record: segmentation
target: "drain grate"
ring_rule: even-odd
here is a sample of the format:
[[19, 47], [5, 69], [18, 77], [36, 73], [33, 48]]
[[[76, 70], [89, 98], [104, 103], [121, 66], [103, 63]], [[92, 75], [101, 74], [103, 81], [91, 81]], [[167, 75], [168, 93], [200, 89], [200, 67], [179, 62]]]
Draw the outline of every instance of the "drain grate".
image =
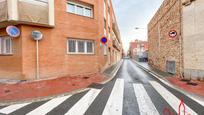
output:
[[83, 77], [83, 79], [89, 79], [91, 77]]
[[191, 82], [187, 82], [187, 85], [197, 86], [199, 84]]
[[93, 83], [87, 87], [92, 88], [100, 89], [103, 88], [104, 85], [103, 84]]

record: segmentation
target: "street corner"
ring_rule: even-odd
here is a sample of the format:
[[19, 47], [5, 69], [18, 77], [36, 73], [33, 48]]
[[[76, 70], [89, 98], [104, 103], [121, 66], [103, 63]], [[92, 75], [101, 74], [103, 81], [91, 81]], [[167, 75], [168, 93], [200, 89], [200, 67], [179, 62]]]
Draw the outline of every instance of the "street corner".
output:
[[9, 84], [7, 82], [5, 83], [1, 83], [0, 86], [0, 103], [4, 105], [5, 104], [6, 104], [24, 101], [43, 100], [48, 98], [49, 99], [60, 95], [72, 93], [77, 93], [84, 90], [85, 89], [92, 84], [97, 83], [99, 83], [107, 79], [106, 76], [100, 73], [96, 73], [92, 74], [84, 75], [71, 76], [67, 76], [53, 79], [43, 80], [34, 81], [20, 82]]

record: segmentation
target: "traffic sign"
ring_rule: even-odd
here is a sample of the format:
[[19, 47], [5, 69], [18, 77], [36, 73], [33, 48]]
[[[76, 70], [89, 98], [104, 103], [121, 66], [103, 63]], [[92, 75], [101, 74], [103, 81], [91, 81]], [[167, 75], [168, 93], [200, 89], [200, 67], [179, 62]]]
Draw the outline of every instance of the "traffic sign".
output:
[[177, 31], [175, 30], [170, 30], [169, 35], [170, 38], [172, 39], [176, 38], [177, 34]]
[[15, 26], [7, 26], [6, 31], [8, 35], [12, 37], [16, 37], [20, 36], [20, 30]]
[[101, 43], [106, 44], [107, 42], [108, 41], [106, 37], [102, 37], [101, 39]]
[[41, 40], [43, 36], [43, 35], [40, 31], [36, 30], [34, 31], [32, 31], [32, 38], [35, 40]]

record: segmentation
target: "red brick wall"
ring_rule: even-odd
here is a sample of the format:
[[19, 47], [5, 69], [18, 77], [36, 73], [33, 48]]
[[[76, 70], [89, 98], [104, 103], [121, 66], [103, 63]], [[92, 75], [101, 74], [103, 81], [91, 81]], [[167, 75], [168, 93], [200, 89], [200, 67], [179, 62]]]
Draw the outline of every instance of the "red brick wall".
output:
[[[36, 60], [35, 58], [36, 54], [35, 45], [35, 41], [31, 40], [30, 34], [32, 30], [41, 30], [44, 35], [43, 41], [40, 41], [39, 45], [40, 53], [39, 51], [40, 69], [40, 73], [41, 77], [45, 78], [50, 77], [60, 77], [66, 75], [73, 75], [80, 74], [95, 73], [99, 71], [98, 66], [98, 62], [97, 57], [99, 49], [97, 48], [98, 44], [98, 38], [100, 37], [98, 34], [98, 23], [99, 16], [98, 12], [99, 9], [97, 8], [99, 4], [98, 1], [84, 0], [84, 1], [90, 3], [88, 4], [94, 5], [94, 18], [89, 18], [73, 14], [66, 13], [66, 0], [55, 2], [55, 21], [56, 25], [53, 29], [36, 27], [27, 26], [23, 25], [22, 28], [23, 34], [22, 32], [23, 46], [23, 74], [25, 74], [28, 79], [33, 79], [33, 76], [35, 76], [36, 66]], [[95, 40], [95, 54], [91, 55], [75, 55], [67, 54], [67, 38], [69, 37], [73, 38], [88, 39]]]
[[[18, 78], [19, 78], [23, 79], [22, 72], [22, 52], [21, 47], [22, 49], [21, 44], [21, 39], [20, 37], [18, 38], [13, 38], [13, 43], [12, 41], [13, 47], [13, 54], [11, 55], [0, 55], [0, 78], [6, 78], [10, 79], [15, 78], [13, 79]], [[7, 36], [5, 28], [1, 29], [0, 30], [0, 36]]]
[[[103, 0], [78, 0], [81, 2], [92, 5], [94, 8], [94, 18], [89, 18], [69, 13], [66, 12], [66, 6], [67, 0], [56, 0], [55, 3], [55, 28], [48, 28], [36, 26], [23, 25], [19, 25], [21, 32], [21, 37], [14, 40], [14, 56], [0, 56], [0, 69], [5, 72], [10, 73], [17, 75], [16, 72], [19, 72], [18, 77], [11, 76], [12, 79], [35, 79], [36, 73], [36, 43], [31, 37], [31, 32], [34, 30], [40, 30], [43, 34], [43, 39], [39, 43], [39, 53], [40, 75], [41, 79], [53, 77], [58, 77], [70, 75], [87, 74], [92, 73], [96, 73], [102, 71], [107, 65], [108, 56], [103, 56], [103, 48], [100, 47], [100, 38], [104, 36], [104, 27], [103, 22], [104, 16], [103, 11]], [[95, 40], [95, 54], [89, 55], [75, 55], [67, 54], [67, 38], [69, 37], [74, 38]], [[108, 45], [111, 49], [110, 53], [112, 62], [114, 61], [113, 52], [111, 51], [115, 50], [112, 46], [112, 40], [108, 40]], [[6, 30], [2, 28], [0, 35]], [[113, 12], [112, 4], [110, 17]], [[112, 32], [112, 22], [111, 23], [110, 27]], [[1, 72], [0, 77], [3, 77], [2, 72]], [[113, 20], [111, 16], [111, 21]]]

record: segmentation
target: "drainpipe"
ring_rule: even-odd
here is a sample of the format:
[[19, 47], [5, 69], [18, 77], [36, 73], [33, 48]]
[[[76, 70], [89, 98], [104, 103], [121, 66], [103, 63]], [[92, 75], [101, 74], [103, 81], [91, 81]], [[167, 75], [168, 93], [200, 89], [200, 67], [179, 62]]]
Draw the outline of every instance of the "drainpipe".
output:
[[180, 53], [179, 58], [179, 63], [180, 61], [179, 68], [180, 72], [179, 75], [180, 73], [180, 78], [184, 79], [184, 74], [183, 76], [184, 70], [183, 71], [184, 63], [184, 58], [182, 61], [183, 55], [183, 19], [182, 18], [183, 12], [182, 8], [183, 10], [182, 6], [183, 7], [181, 0], [180, 2], [180, 9], [181, 7], [180, 12], [180, 23], [181, 21], [180, 26], [180, 30], [179, 45], [179, 53], [180, 51], [179, 55]]

